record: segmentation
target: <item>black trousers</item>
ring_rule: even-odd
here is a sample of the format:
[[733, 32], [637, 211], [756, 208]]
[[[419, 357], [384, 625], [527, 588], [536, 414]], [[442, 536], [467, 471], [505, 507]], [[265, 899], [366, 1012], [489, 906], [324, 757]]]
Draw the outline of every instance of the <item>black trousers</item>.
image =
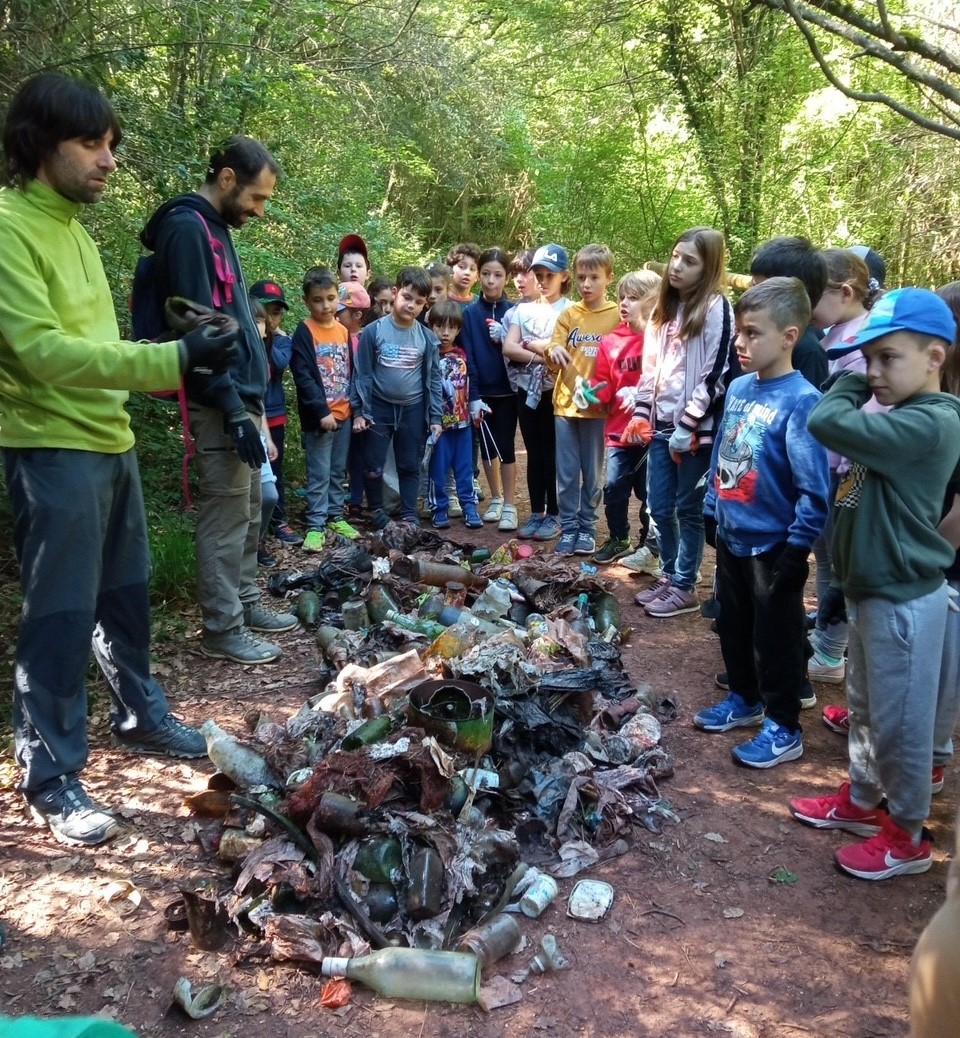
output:
[[722, 539], [717, 540], [717, 595], [720, 605], [720, 615], [717, 621], [722, 653], [728, 676], [729, 687], [750, 704], [764, 702], [768, 716], [779, 724], [794, 730], [799, 729], [800, 697], [805, 675], [805, 620], [802, 591], [771, 591], [772, 573], [780, 548], [754, 556], [736, 556], [729, 551]]

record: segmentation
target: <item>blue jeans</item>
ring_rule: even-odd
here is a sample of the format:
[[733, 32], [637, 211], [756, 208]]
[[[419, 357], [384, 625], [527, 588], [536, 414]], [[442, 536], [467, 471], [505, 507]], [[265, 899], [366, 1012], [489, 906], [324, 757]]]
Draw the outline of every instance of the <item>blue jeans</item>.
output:
[[150, 672], [149, 548], [140, 478], [134, 450], [115, 455], [65, 449], [4, 449], [6, 483], [14, 517], [14, 543], [20, 567], [23, 605], [15, 655], [13, 722], [17, 760], [25, 771], [20, 789], [33, 796], [63, 776], [78, 775], [88, 759], [86, 677], [91, 649], [111, 689], [111, 726], [115, 731], [147, 733], [155, 729], [169, 710], [165, 694]]
[[648, 506], [658, 531], [661, 567], [674, 585], [683, 590], [692, 590], [695, 586], [704, 548], [703, 506], [707, 488], [706, 479], [710, 464], [712, 448], [704, 445], [696, 451], [681, 453], [679, 464], [671, 458], [668, 448], [668, 435], [658, 432], [651, 442], [648, 455]]
[[309, 530], [322, 530], [328, 522], [343, 517], [344, 481], [351, 434], [351, 418], [340, 422], [336, 430], [327, 432], [313, 430], [303, 431], [303, 445], [305, 453], [307, 482], [307, 506], [306, 517]]
[[368, 504], [375, 511], [383, 510], [383, 470], [389, 446], [393, 443], [403, 519], [416, 519], [420, 464], [426, 440], [425, 405], [422, 399], [413, 404], [403, 405], [390, 403], [374, 395], [369, 406], [374, 425], [368, 430], [365, 480]]
[[642, 547], [649, 527], [649, 517], [646, 510], [647, 485], [647, 446], [608, 447], [606, 453], [606, 477], [603, 493], [606, 519], [611, 538], [615, 540], [627, 540], [630, 533], [628, 510], [632, 494], [640, 501], [639, 520], [641, 533], [639, 543]]

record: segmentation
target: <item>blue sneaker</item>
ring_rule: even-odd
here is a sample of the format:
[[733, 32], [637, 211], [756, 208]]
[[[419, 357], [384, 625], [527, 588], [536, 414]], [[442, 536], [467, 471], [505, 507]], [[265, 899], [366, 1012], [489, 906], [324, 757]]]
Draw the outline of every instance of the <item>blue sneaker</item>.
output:
[[727, 697], [714, 705], [695, 714], [693, 720], [696, 726], [708, 732], [724, 732], [737, 727], [746, 727], [761, 726], [764, 718], [764, 708], [762, 703], [750, 705], [736, 692], [730, 692]]
[[771, 768], [781, 763], [797, 759], [803, 755], [802, 735], [800, 729], [792, 730], [777, 723], [770, 718], [766, 718], [759, 733], [751, 740], [733, 748], [731, 752], [735, 760], [744, 765], [761, 769]]
[[554, 547], [554, 554], [562, 556], [572, 556], [575, 554], [578, 534], [574, 533], [565, 533], [559, 539]]
[[433, 513], [433, 527], [437, 529], [447, 529], [451, 525], [447, 509], [442, 509], [438, 507]]
[[532, 538], [537, 541], [547, 541], [559, 536], [563, 532], [558, 517], [551, 515], [546, 515], [543, 519], [538, 529]]
[[483, 520], [475, 504], [473, 503], [463, 503], [463, 520], [466, 527], [473, 529], [480, 529], [484, 525]]
[[530, 539], [534, 538], [543, 523], [545, 516], [542, 514], [532, 514], [518, 531], [517, 536], [522, 539]]

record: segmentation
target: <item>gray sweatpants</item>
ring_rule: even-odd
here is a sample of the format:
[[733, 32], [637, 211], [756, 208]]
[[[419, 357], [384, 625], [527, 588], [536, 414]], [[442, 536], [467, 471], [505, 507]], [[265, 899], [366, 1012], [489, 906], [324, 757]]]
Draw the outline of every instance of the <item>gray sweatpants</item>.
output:
[[13, 719], [17, 760], [25, 771], [20, 789], [32, 796], [64, 776], [73, 777], [82, 771], [88, 760], [86, 672], [92, 648], [111, 690], [111, 726], [117, 731], [147, 733], [155, 729], [169, 710], [163, 690], [150, 674], [149, 551], [141, 484], [134, 450], [112, 455], [75, 449], [4, 449], [6, 481], [14, 516], [14, 538], [24, 598], [15, 659]]
[[[953, 735], [960, 711], [960, 612], [948, 609], [941, 664], [934, 733], [933, 764], [945, 765], [952, 759], [954, 751]], [[950, 580], [950, 586], [960, 593], [960, 581]]]
[[919, 832], [929, 812], [934, 735], [941, 657], [947, 614], [947, 586], [945, 582], [937, 590], [917, 599], [900, 603], [874, 597], [855, 602], [848, 599], [849, 637], [846, 690], [850, 712], [849, 742], [851, 795], [862, 803], [878, 804], [885, 792], [891, 816], [898, 825], [913, 833]]
[[584, 534], [595, 537], [602, 491], [602, 477], [604, 450], [605, 418], [572, 418], [555, 416], [557, 497], [562, 534]]

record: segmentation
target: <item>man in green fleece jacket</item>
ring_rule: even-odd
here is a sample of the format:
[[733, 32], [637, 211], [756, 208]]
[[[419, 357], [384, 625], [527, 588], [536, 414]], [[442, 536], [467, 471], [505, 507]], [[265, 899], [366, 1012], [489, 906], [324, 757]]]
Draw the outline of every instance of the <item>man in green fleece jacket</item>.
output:
[[0, 189], [0, 439], [23, 591], [23, 608], [16, 649], [13, 716], [17, 759], [24, 771], [21, 788], [33, 813], [62, 843], [98, 845], [120, 831], [116, 819], [87, 796], [79, 777], [88, 760], [85, 676], [91, 648], [111, 688], [111, 723], [115, 744], [130, 751], [190, 758], [206, 754], [201, 733], [172, 717], [163, 691], [149, 670], [149, 553], [143, 500], [130, 422], [124, 406], [129, 390], [173, 389], [184, 373], [213, 377], [231, 363], [236, 332], [205, 327], [189, 333], [178, 342], [153, 344], [121, 342], [110, 291], [96, 246], [77, 219], [84, 205], [97, 203], [116, 164], [113, 154], [121, 133], [110, 103], [94, 88], [58, 74], [41, 74], [24, 83], [11, 101], [3, 131], [4, 188]]
[[[811, 413], [807, 424], [816, 439], [853, 462], [837, 492], [833, 553], [835, 575], [845, 596], [849, 623], [848, 672], [850, 778], [835, 795], [791, 800], [790, 811], [800, 822], [822, 829], [840, 828], [869, 839], [838, 849], [834, 861], [847, 873], [867, 881], [924, 872], [932, 866], [931, 836], [923, 827], [930, 804], [935, 712], [948, 600], [944, 571], [956, 552], [938, 531], [945, 491], [960, 459], [960, 399], [940, 391], [940, 371], [957, 332], [949, 306], [930, 291], [908, 287], [887, 294], [876, 304], [855, 338], [868, 362], [867, 374], [844, 373]], [[891, 410], [880, 414], [862, 409], [871, 395]]]

